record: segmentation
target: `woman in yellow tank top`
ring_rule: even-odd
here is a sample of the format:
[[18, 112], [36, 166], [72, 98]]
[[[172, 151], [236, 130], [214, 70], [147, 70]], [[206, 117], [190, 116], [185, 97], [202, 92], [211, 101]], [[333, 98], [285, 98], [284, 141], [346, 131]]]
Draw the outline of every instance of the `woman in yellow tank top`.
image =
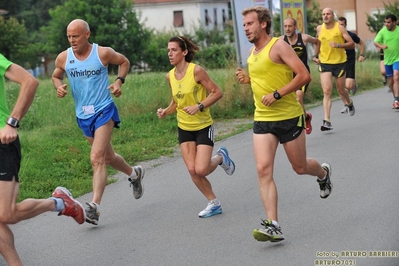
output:
[[199, 217], [204, 218], [222, 213], [222, 207], [220, 202], [214, 194], [211, 184], [206, 176], [210, 174], [220, 165], [228, 175], [232, 175], [235, 170], [235, 164], [230, 158], [227, 149], [222, 147], [218, 149], [216, 154], [212, 157], [214, 142], [214, 136], [213, 121], [208, 108], [222, 98], [222, 93], [218, 86], [210, 79], [206, 71], [201, 67], [191, 62], [195, 54], [200, 49], [191, 40], [183, 36], [171, 37], [168, 44], [168, 54], [170, 62], [174, 67], [166, 76], [172, 95], [172, 100], [169, 106], [165, 109], [159, 108], [157, 114], [159, 118], [163, 118], [173, 113], [177, 112], [178, 131], [178, 137], [182, 156], [193, 182], [201, 192], [208, 199], [208, 204], [206, 208], [199, 213]]

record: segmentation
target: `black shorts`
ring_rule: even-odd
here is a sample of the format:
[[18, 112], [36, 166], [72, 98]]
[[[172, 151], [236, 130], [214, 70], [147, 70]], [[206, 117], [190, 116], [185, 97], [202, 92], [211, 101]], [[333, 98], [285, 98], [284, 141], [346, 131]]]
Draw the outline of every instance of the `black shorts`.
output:
[[253, 133], [256, 134], [270, 134], [268, 133], [275, 135], [279, 139], [280, 143], [285, 143], [293, 140], [297, 138], [301, 133], [303, 129], [305, 124], [303, 115], [296, 118], [280, 121], [254, 121]]
[[211, 125], [203, 129], [196, 131], [187, 131], [180, 128], [178, 128], [178, 136], [179, 144], [181, 144], [185, 142], [194, 141], [196, 142], [196, 145], [208, 145], [213, 147], [214, 145], [214, 129], [213, 125]]
[[4, 144], [0, 143], [0, 180], [5, 181], [12, 181], [15, 176], [16, 182], [19, 182], [18, 174], [20, 169], [21, 158], [21, 148], [20, 143], [18, 135], [16, 140], [8, 144]]
[[345, 64], [347, 63], [333, 64], [324, 64], [320, 63], [318, 69], [320, 73], [327, 72], [331, 72], [334, 77], [338, 78], [342, 77], [345, 73]]
[[355, 79], [355, 63], [346, 63], [345, 67], [346, 77], [347, 78]]

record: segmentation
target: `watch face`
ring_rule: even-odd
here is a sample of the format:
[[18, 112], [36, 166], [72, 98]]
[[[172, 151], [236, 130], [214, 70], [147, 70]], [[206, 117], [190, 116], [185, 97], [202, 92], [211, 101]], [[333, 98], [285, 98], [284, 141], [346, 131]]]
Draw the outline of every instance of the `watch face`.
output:
[[19, 127], [18, 126], [19, 121], [17, 119], [13, 118], [10, 117], [10, 119], [9, 117], [6, 123], [11, 126], [17, 128], [15, 127]]

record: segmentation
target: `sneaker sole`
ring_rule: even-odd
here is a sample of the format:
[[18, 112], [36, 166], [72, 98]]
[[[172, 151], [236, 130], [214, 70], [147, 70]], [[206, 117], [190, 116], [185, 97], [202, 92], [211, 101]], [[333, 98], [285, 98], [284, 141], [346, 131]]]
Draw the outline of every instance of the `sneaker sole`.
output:
[[86, 217], [85, 221], [88, 223], [95, 225], [98, 225], [98, 221], [94, 220], [92, 220]]
[[322, 126], [321, 129], [321, 131], [329, 131], [333, 129], [331, 128], [327, 128]]
[[256, 229], [253, 232], [253, 237], [258, 241], [263, 242], [270, 241], [270, 237], [269, 236], [262, 233]]
[[284, 240], [284, 238], [280, 238], [274, 239], [271, 237], [263, 233], [256, 229], [253, 232], [253, 236], [257, 241], [264, 242], [268, 241], [273, 242], [280, 242], [280, 241]]
[[201, 216], [198, 217], [200, 218], [207, 218], [212, 216], [217, 215], [222, 213], [222, 209], [219, 209], [211, 213]]

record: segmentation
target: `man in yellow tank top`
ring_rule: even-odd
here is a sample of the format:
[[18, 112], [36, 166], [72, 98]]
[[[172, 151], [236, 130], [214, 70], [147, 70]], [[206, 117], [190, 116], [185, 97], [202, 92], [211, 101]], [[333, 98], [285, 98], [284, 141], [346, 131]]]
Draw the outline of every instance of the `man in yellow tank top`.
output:
[[319, 65], [319, 69], [322, 89], [324, 94], [323, 102], [324, 114], [324, 119], [321, 128], [322, 131], [327, 131], [333, 129], [331, 124], [330, 117], [332, 102], [331, 98], [333, 86], [333, 77], [335, 78], [337, 90], [351, 117], [355, 114], [355, 110], [353, 102], [350, 98], [345, 86], [346, 75], [345, 70], [345, 64], [347, 60], [345, 49], [355, 49], [355, 44], [345, 28], [335, 21], [333, 10], [330, 8], [326, 8], [322, 10], [323, 24], [317, 27], [317, 38], [321, 41], [320, 54], [313, 57], [313, 60]]
[[265, 228], [253, 230], [253, 235], [256, 240], [276, 242], [284, 240], [277, 216], [277, 189], [273, 177], [275, 155], [279, 143], [283, 144], [287, 156], [295, 172], [302, 175], [306, 174], [316, 177], [319, 184], [321, 198], [328, 198], [333, 188], [330, 180], [331, 172], [331, 166], [326, 163], [320, 164], [314, 159], [306, 157], [306, 146], [304, 126], [304, 114], [303, 109], [296, 99], [296, 90], [310, 81], [310, 74], [304, 65], [289, 44], [270, 35], [272, 18], [268, 8], [256, 6], [247, 8], [242, 11], [245, 33], [248, 39], [254, 46], [250, 51], [250, 55], [247, 61], [249, 75], [240, 67], [236, 73], [237, 80], [241, 83], [251, 84], [255, 105], [253, 136], [254, 151], [259, 187], [261, 198], [267, 218], [261, 223]]

